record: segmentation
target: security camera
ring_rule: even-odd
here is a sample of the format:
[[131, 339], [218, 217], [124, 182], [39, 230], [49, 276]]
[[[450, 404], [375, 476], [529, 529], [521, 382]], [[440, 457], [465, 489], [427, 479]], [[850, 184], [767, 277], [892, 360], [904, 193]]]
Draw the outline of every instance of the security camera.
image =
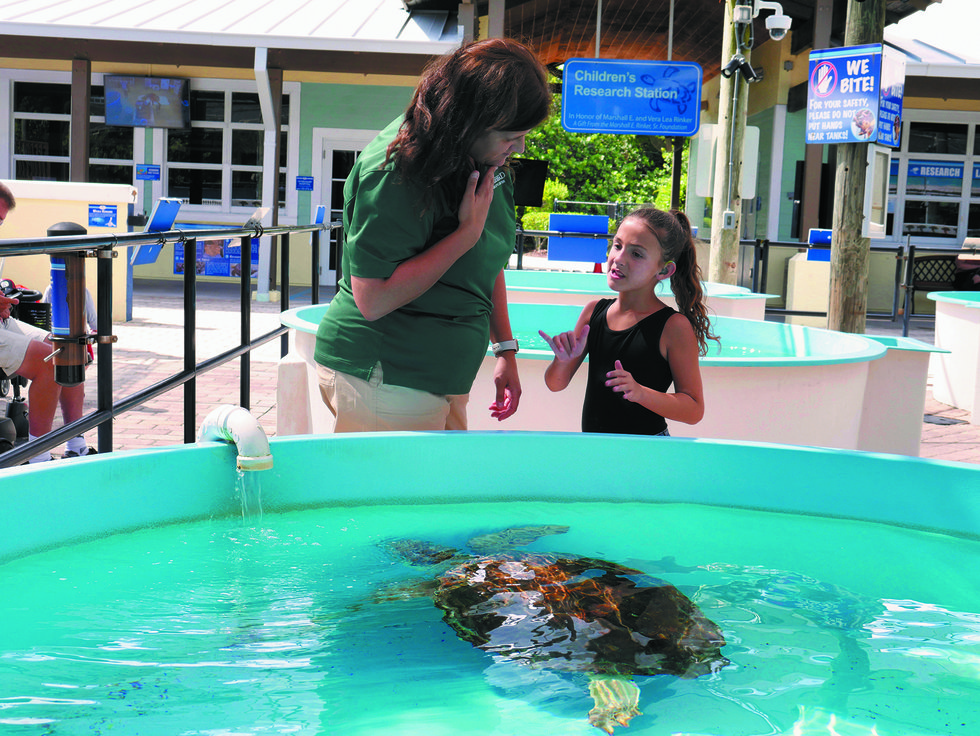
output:
[[741, 69], [746, 62], [745, 57], [741, 54], [735, 54], [725, 66], [721, 70], [722, 77], [729, 78], [737, 71]]
[[789, 16], [782, 14], [775, 14], [766, 18], [765, 24], [770, 36], [773, 41], [781, 41], [786, 35], [791, 26], [792, 20]]

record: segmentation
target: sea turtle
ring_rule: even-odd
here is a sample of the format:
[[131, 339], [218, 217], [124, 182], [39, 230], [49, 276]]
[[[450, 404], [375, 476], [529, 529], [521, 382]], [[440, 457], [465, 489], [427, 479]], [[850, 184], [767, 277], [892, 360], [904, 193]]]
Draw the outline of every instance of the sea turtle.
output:
[[616, 723], [626, 726], [638, 714], [639, 690], [631, 676], [670, 674], [690, 679], [717, 670], [729, 663], [719, 650], [725, 643], [721, 630], [673, 585], [617, 563], [565, 554], [535, 553], [515, 549], [545, 535], [564, 533], [568, 526], [516, 527], [471, 539], [467, 544], [473, 554], [419, 540], [394, 540], [384, 545], [390, 552], [415, 565], [441, 565], [439, 574], [423, 589], [431, 595], [445, 622], [463, 639], [498, 658], [537, 668], [590, 673], [589, 691], [596, 704], [589, 713], [589, 722], [611, 734]]

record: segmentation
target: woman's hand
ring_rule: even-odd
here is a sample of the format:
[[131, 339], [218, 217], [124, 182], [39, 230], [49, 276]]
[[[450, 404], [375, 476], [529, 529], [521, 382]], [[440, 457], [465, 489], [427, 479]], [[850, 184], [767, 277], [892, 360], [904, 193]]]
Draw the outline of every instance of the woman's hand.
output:
[[512, 415], [517, 411], [522, 391], [519, 378], [515, 353], [508, 351], [497, 358], [494, 374], [494, 382], [496, 390], [495, 402], [489, 406], [491, 417], [501, 421]]
[[552, 337], [539, 329], [539, 334], [547, 343], [554, 353], [557, 361], [565, 363], [575, 360], [582, 356], [587, 344], [587, 339], [589, 332], [589, 326], [585, 325], [582, 329], [580, 334], [576, 339], [574, 331], [564, 332]]
[[479, 238], [483, 231], [488, 213], [494, 194], [494, 177], [497, 170], [497, 166], [491, 166], [481, 175], [479, 171], [475, 170], [471, 173], [461, 199], [458, 213], [459, 227], [474, 236], [474, 244]]

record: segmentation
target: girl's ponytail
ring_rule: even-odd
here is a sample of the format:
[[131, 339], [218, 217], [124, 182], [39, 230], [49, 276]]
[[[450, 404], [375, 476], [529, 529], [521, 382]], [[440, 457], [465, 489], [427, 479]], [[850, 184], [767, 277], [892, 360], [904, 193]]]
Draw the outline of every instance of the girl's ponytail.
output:
[[685, 214], [677, 210], [666, 212], [652, 208], [641, 208], [626, 216], [640, 219], [656, 235], [660, 243], [664, 261], [673, 261], [676, 269], [669, 280], [678, 310], [688, 318], [695, 332], [701, 356], [707, 354], [707, 340], [721, 341], [716, 335], [712, 334], [702, 287], [702, 274], [697, 262], [696, 248], [689, 220]]

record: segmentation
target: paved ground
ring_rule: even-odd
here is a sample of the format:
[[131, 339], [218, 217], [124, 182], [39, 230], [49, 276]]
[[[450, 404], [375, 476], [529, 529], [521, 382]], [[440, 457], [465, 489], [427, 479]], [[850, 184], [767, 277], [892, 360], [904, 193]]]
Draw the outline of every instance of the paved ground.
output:
[[[180, 282], [136, 282], [132, 320], [112, 327], [119, 340], [114, 347], [114, 401], [118, 401], [181, 371], [183, 363], [183, 318]], [[183, 442], [183, 388], [178, 388], [114, 419], [114, 449], [135, 449]], [[980, 426], [968, 423], [970, 413], [935, 402], [929, 388], [926, 402], [921, 451], [923, 457], [980, 464]], [[238, 285], [199, 284], [196, 341], [199, 362], [238, 345], [240, 327]], [[253, 352], [251, 362], [251, 410], [269, 435], [275, 434], [277, 412], [283, 408], [276, 405], [276, 376], [281, 343], [277, 339]], [[197, 413], [195, 428], [216, 405], [239, 403], [239, 360], [201, 375], [197, 381]], [[279, 302], [252, 302], [252, 339], [278, 327]], [[869, 321], [868, 333], [901, 335], [901, 323]], [[924, 320], [914, 324], [911, 336], [931, 344], [933, 340], [932, 322]], [[88, 372], [86, 405], [94, 410], [97, 369], [93, 366]], [[299, 306], [310, 302], [308, 291], [294, 290], [289, 306]], [[95, 430], [86, 434], [90, 446], [98, 445]]]

